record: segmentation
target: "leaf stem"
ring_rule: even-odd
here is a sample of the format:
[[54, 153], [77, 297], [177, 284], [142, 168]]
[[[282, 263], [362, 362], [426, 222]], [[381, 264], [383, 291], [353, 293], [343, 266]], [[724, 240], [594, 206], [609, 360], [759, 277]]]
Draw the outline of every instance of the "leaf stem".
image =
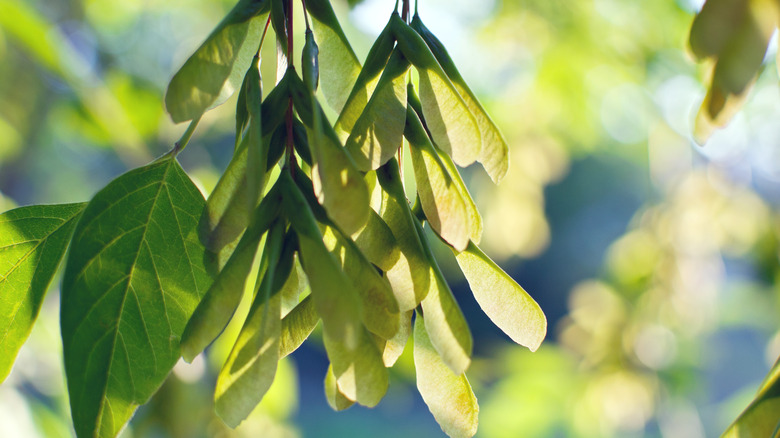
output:
[[202, 116], [198, 116], [192, 120], [180, 139], [175, 143], [173, 148], [169, 154], [174, 157], [186, 147], [192, 136]]
[[306, 0], [301, 0], [302, 2], [302, 6], [305, 23], [307, 32], [311, 31], [308, 14], [306, 6]]
[[404, 22], [408, 23], [409, 15], [409, 1], [411, 0], [403, 0], [402, 7], [402, 18]]

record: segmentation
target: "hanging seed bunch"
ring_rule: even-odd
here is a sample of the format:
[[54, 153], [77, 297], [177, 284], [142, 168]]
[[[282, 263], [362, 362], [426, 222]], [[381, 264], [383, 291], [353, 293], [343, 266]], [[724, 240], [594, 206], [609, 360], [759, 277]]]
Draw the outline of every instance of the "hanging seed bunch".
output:
[[[306, 28], [299, 70], [294, 67], [293, 0], [240, 0], [172, 79], [164, 101], [173, 121], [191, 124], [171, 152], [112, 181], [88, 203], [22, 207], [0, 215], [0, 307], [0, 378], [5, 379], [37, 316], [45, 292], [67, 250], [60, 300], [64, 362], [74, 426], [79, 437], [116, 437], [136, 410], [156, 392], [180, 357], [192, 362], [223, 330], [234, 315], [247, 284], [254, 284], [251, 309], [215, 384], [216, 413], [230, 426], [237, 426], [263, 398], [274, 378], [279, 360], [296, 350], [319, 324], [330, 365], [324, 377], [325, 394], [334, 410], [346, 409], [354, 403], [374, 407], [387, 392], [389, 371], [412, 336], [418, 389], [442, 429], [451, 436], [472, 436], [476, 432], [478, 404], [466, 377], [474, 344], [468, 325], [432, 253], [424, 225], [451, 248], [482, 310], [514, 341], [535, 351], [546, 334], [546, 319], [535, 301], [478, 248], [483, 222], [457, 169], [478, 161], [497, 184], [508, 168], [507, 144], [457, 70], [440, 41], [425, 26], [416, 12], [410, 21], [408, 0], [396, 7], [361, 67], [327, 0], [305, 0]], [[175, 159], [191, 137], [203, 113], [222, 103], [237, 90], [236, 139], [232, 160], [206, 201]], [[281, 61], [276, 86], [263, 93], [259, 53], [270, 26], [275, 34]], [[407, 197], [399, 165], [406, 143], [414, 171], [417, 193]], [[317, 98], [318, 87], [338, 117], [332, 126]]]

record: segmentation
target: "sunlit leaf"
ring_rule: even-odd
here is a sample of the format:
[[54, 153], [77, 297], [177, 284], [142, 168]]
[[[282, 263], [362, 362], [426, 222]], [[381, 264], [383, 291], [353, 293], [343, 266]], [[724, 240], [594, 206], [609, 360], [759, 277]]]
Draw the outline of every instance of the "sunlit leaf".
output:
[[271, 2], [267, 0], [240, 0], [236, 5], [218, 25], [199, 48], [190, 57], [172, 78], [165, 96], [166, 107], [173, 121], [177, 123], [200, 117], [205, 111], [222, 103], [240, 88], [245, 73], [251, 62], [253, 56], [258, 50], [263, 28]]
[[278, 215], [281, 201], [278, 188], [270, 192], [255, 210], [249, 226], [227, 262], [195, 310], [182, 335], [181, 342], [182, 357], [189, 363], [199, 354], [224, 330], [237, 308], [242, 298], [247, 277], [251, 270], [262, 235], [266, 232]]
[[361, 299], [362, 307], [363, 322], [367, 329], [385, 339], [390, 339], [397, 333], [399, 326], [398, 312], [399, 308], [389, 282], [381, 276], [350, 239], [343, 236], [337, 231], [330, 227], [326, 227], [323, 233], [323, 239], [326, 246], [331, 253], [340, 263], [342, 269], [352, 282]]
[[468, 214], [466, 208], [466, 203], [461, 193], [460, 188], [450, 175], [447, 168], [431, 143], [417, 115], [411, 107], [407, 111], [406, 128], [404, 134], [409, 142], [417, 189], [421, 204], [426, 217], [432, 228], [446, 241], [459, 250], [465, 249], [469, 241], [470, 231]]
[[313, 331], [319, 321], [319, 317], [316, 312], [314, 302], [310, 294], [305, 298], [296, 306], [282, 319], [282, 323], [280, 345], [280, 357], [284, 357], [295, 351], [308, 337]]
[[399, 51], [394, 51], [387, 64], [368, 103], [363, 112], [355, 123], [347, 140], [345, 146], [361, 171], [374, 170], [392, 158], [401, 146], [406, 118], [406, 91], [407, 73], [410, 67], [409, 63]]
[[333, 373], [333, 369], [332, 365], [329, 365], [324, 382], [325, 393], [327, 401], [333, 410], [337, 411], [341, 411], [351, 407], [354, 403], [354, 401], [350, 400], [339, 391], [336, 381], [336, 377]]
[[117, 434], [140, 404], [145, 403], [161, 384], [180, 356], [179, 339], [190, 316], [212, 281], [204, 267], [207, 253], [197, 237], [197, 222], [206, 201], [172, 156], [168, 156], [149, 165], [124, 174], [103, 188], [87, 206], [75, 231], [64, 276], [61, 297], [61, 323], [66, 375], [75, 430], [79, 436], [111, 437]]
[[481, 152], [477, 159], [483, 166], [494, 183], [498, 184], [506, 174], [509, 164], [509, 153], [507, 144], [501, 133], [482, 106], [476, 96], [468, 86], [442, 43], [422, 22], [419, 15], [415, 14], [410, 26], [419, 33], [431, 51], [474, 117], [479, 129], [482, 141]]
[[424, 401], [444, 432], [449, 436], [455, 438], [468, 438], [474, 436], [477, 432], [479, 407], [476, 398], [464, 373], [456, 374], [450, 369], [437, 352], [427, 332], [428, 324], [422, 314], [418, 313], [414, 326], [414, 358], [417, 387]]
[[346, 37], [343, 32], [336, 16], [328, 0], [309, 0], [304, 2], [312, 20], [315, 38], [322, 54], [319, 65], [323, 85], [322, 90], [328, 103], [336, 112], [340, 112], [344, 106], [347, 96], [360, 72], [361, 68], [360, 64]]
[[[272, 384], [280, 357], [281, 315], [281, 295], [274, 292], [273, 287], [282, 251], [281, 247], [284, 233], [284, 223], [276, 222], [269, 231], [263, 255], [266, 266], [265, 274], [258, 278], [259, 284], [251, 307], [239, 335], [218, 376], [215, 392], [215, 411], [226, 424], [234, 428], [248, 416], [261, 400]], [[291, 265], [293, 254], [289, 252], [288, 257]]]
[[389, 23], [388, 23], [373, 44], [366, 58], [365, 64], [357, 77], [345, 103], [344, 103], [334, 128], [341, 141], [347, 141], [356, 123], [363, 112], [378, 83], [381, 74], [385, 67], [392, 52], [395, 41]]
[[359, 334], [363, 329], [360, 313], [360, 299], [358, 293], [340, 267], [340, 263], [329, 253], [322, 240], [323, 238], [315, 219], [303, 195], [297, 187], [287, 171], [283, 171], [280, 178], [284, 212], [298, 234], [300, 260], [309, 281], [316, 310], [322, 320], [325, 333], [353, 348], [357, 347]]
[[412, 331], [411, 320], [413, 311], [409, 311], [399, 313], [399, 328], [396, 334], [390, 339], [381, 341], [379, 345], [383, 346], [382, 351], [382, 357], [386, 367], [392, 367], [402, 354], [407, 344]]
[[374, 210], [370, 210], [368, 219], [365, 226], [351, 236], [357, 246], [369, 261], [384, 271], [390, 270], [396, 263], [400, 255], [400, 250], [392, 231], [382, 218]]
[[375, 190], [377, 194], [372, 202], [373, 207], [392, 231], [400, 250], [399, 256], [394, 265], [385, 271], [399, 305], [401, 311], [413, 310], [425, 297], [428, 292], [430, 280], [423, 248], [416, 231], [411, 212], [402, 184], [397, 161], [392, 158], [389, 162], [375, 172], [379, 183]]
[[376, 406], [387, 391], [389, 381], [387, 372], [380, 352], [367, 330], [361, 327], [358, 334], [358, 344], [354, 347], [349, 346], [341, 339], [330, 336], [326, 330], [323, 334], [324, 344], [330, 360], [338, 389], [346, 398], [368, 407]]
[[459, 166], [468, 166], [481, 156], [482, 140], [476, 119], [420, 35], [406, 24], [395, 14], [391, 19], [393, 33], [398, 43], [398, 47], [419, 73], [420, 81], [420, 96], [424, 117], [433, 140], [437, 146], [450, 155]]
[[780, 427], [780, 358], [770, 371], [759, 389], [757, 396], [731, 426], [723, 433], [723, 438], [744, 438], [777, 437], [778, 427]]
[[27, 339], [36, 320], [45, 295], [66, 250], [75, 226], [86, 203], [54, 205], [38, 205], [23, 207], [8, 211], [0, 215], [0, 352], [0, 383], [4, 380], [10, 372], [18, 351]]
[[541, 308], [531, 296], [472, 242], [468, 246], [463, 252], [456, 252], [456, 260], [467, 279], [473, 294], [482, 309], [495, 324], [515, 342], [525, 346], [534, 352], [540, 346], [546, 334], [547, 326], [546, 318]]

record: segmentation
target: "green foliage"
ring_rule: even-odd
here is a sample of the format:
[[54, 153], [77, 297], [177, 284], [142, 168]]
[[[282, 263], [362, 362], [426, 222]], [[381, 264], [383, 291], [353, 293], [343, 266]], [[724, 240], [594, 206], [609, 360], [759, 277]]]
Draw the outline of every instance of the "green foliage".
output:
[[[11, 310], [23, 308], [26, 317], [4, 322], [3, 369], [6, 375], [14, 355], [29, 332], [43, 296], [69, 243], [70, 249], [62, 283], [61, 322], [66, 374], [74, 427], [80, 437], [115, 437], [135, 412], [158, 390], [180, 357], [192, 362], [232, 323], [250, 277], [257, 278], [249, 290], [251, 305], [216, 381], [215, 412], [231, 428], [246, 419], [271, 388], [281, 359], [299, 347], [322, 320], [324, 346], [330, 362], [324, 381], [328, 402], [338, 411], [354, 404], [375, 407], [388, 391], [389, 373], [411, 336], [414, 312], [414, 355], [420, 392], [446, 434], [464, 438], [476, 434], [478, 405], [464, 373], [470, 366], [473, 340], [465, 318], [442, 273], [423, 228], [425, 222], [452, 248], [485, 311], [514, 340], [535, 350], [546, 333], [546, 321], [537, 304], [475, 245], [482, 235], [482, 219], [456, 167], [482, 161], [495, 181], [502, 179], [508, 165], [505, 142], [459, 74], [440, 41], [415, 16], [415, 28], [395, 11], [361, 68], [327, 0], [308, 0], [300, 77], [293, 62], [292, 2], [240, 0], [171, 79], [164, 101], [173, 122], [193, 121], [171, 152], [112, 181], [87, 204], [27, 207], [3, 214], [2, 264], [11, 267], [0, 283], [0, 305]], [[236, 140], [232, 159], [206, 201], [176, 161], [204, 113], [237, 91]], [[271, 23], [280, 49], [280, 80], [264, 98], [260, 65], [263, 26]], [[409, 143], [420, 207], [413, 210], [403, 184], [398, 161], [405, 141]], [[339, 114], [334, 129], [315, 95], [320, 83], [327, 101]], [[418, 87], [412, 83], [412, 66], [420, 79]]]
[[211, 277], [206, 270], [207, 252], [197, 237], [197, 223], [205, 204], [203, 197], [172, 156], [167, 156], [149, 165], [129, 172], [115, 180], [98, 193], [86, 207], [75, 229], [63, 280], [61, 296], [61, 321], [64, 357], [74, 425], [79, 436], [114, 436], [122, 429], [137, 407], [146, 402], [162, 383], [180, 356], [179, 340], [189, 318], [211, 283]]

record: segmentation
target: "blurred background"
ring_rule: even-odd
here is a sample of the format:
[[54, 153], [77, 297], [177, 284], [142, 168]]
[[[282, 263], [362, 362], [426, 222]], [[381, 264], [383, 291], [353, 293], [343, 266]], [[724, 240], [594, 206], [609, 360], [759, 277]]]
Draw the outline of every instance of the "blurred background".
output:
[[[778, 266], [780, 182], [780, 101], [773, 40], [764, 68], [743, 110], [702, 147], [692, 141], [693, 121], [705, 93], [707, 66], [694, 63], [686, 51], [688, 29], [703, 0], [582, 0], [559, 2], [544, 0], [420, 0], [419, 11], [429, 28], [445, 43], [461, 71], [506, 136], [512, 152], [509, 174], [497, 188], [478, 165], [463, 170], [486, 224], [482, 248], [530, 292], [546, 312], [550, 327], [547, 340], [536, 354], [512, 343], [480, 311], [448, 250], [437, 252], [475, 336], [475, 359], [467, 373], [481, 405], [478, 437], [707, 437], [719, 435], [751, 400], [760, 382], [780, 353]], [[0, 0], [0, 212], [19, 205], [84, 201], [115, 177], [168, 151], [187, 126], [171, 124], [161, 101], [169, 78], [232, 6], [232, 0]], [[123, 437], [431, 437], [443, 435], [416, 391], [410, 347], [392, 371], [389, 393], [374, 410], [354, 406], [341, 414], [330, 411], [321, 385], [328, 364], [318, 335], [282, 363], [273, 388], [258, 409], [234, 432], [212, 414], [214, 381], [239, 327], [233, 324], [210, 350], [190, 365], [181, 363], [157, 395], [137, 413]], [[0, 389], [0, 437], [67, 437], [72, 435], [60, 350], [57, 289], [55, 285], [12, 373]], [[209, 192], [231, 157], [234, 135], [234, 98], [205, 116], [180, 161], [204, 192]], [[366, 0], [350, 9], [345, 1], [332, 1], [361, 60], [392, 11], [392, 0]], [[273, 44], [265, 44], [263, 72], [271, 89], [276, 63]]]

